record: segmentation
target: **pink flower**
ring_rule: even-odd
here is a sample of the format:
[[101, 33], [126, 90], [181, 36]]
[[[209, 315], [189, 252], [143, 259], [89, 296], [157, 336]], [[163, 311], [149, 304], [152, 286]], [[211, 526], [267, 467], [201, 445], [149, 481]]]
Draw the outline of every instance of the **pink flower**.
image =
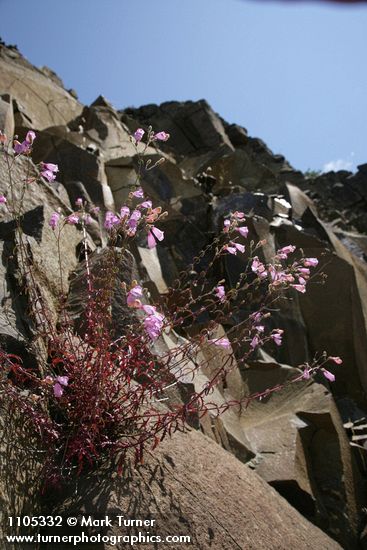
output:
[[45, 178], [47, 181], [52, 182], [56, 179], [56, 174], [59, 170], [57, 165], [52, 163], [45, 163], [41, 162], [40, 165], [41, 172], [41, 176]]
[[149, 336], [153, 341], [157, 339], [160, 335], [162, 331], [163, 327], [164, 316], [158, 312], [154, 306], [145, 305], [142, 309], [148, 314], [143, 323], [145, 329]]
[[59, 376], [57, 377], [56, 378], [56, 382], [53, 387], [54, 395], [58, 398], [62, 396], [64, 391], [64, 387], [62, 386], [67, 386], [68, 384], [68, 379], [70, 379], [66, 376]]
[[127, 294], [127, 305], [130, 307], [134, 308], [138, 308], [141, 306], [141, 302], [139, 298], [143, 297], [143, 291], [141, 286], [137, 285], [136, 284]]
[[55, 383], [55, 385], [53, 387], [54, 396], [58, 398], [62, 396], [64, 391], [62, 386], [58, 383]]
[[150, 200], [146, 200], [148, 201], [145, 201], [138, 205], [138, 207], [147, 209], [152, 208], [152, 201]]
[[52, 214], [49, 221], [49, 226], [53, 229], [51, 230], [55, 230], [59, 221], [60, 217], [60, 214], [56, 211], [52, 213]]
[[329, 371], [323, 368], [321, 370], [323, 374], [330, 382], [334, 382], [335, 380], [335, 376]]
[[157, 133], [153, 136], [153, 140], [166, 141], [170, 138], [170, 134], [163, 131]]
[[34, 131], [31, 130], [27, 132], [26, 136], [25, 141], [30, 144], [33, 144], [33, 142], [36, 137], [36, 135]]
[[145, 132], [142, 128], [138, 128], [135, 132], [134, 134], [134, 138], [137, 143], [141, 141], [145, 133]]
[[275, 329], [270, 336], [278, 347], [279, 346], [282, 344], [282, 336], [284, 332], [282, 329]]
[[243, 227], [236, 228], [236, 231], [239, 232], [242, 237], [247, 238], [249, 232], [248, 227], [245, 226]]
[[272, 282], [273, 286], [278, 286], [283, 283], [290, 283], [294, 282], [294, 278], [292, 275], [281, 270], [278, 271], [276, 267], [272, 265], [268, 265], [268, 269]]
[[251, 319], [256, 323], [260, 322], [263, 316], [263, 314], [262, 313], [258, 311], [259, 312], [252, 313], [250, 316]]
[[306, 292], [306, 288], [304, 284], [291, 284], [291, 287], [295, 289], [296, 290], [301, 293], [305, 293]]
[[128, 220], [126, 225], [128, 229], [128, 235], [132, 237], [133, 236], [135, 235], [137, 230], [139, 221], [141, 217], [142, 216], [140, 211], [138, 210], [134, 210], [131, 214], [130, 219]]
[[336, 356], [330, 356], [329, 355], [328, 360], [330, 360], [339, 365], [343, 363], [342, 359], [340, 357]]
[[250, 345], [250, 346], [253, 350], [259, 345], [260, 341], [258, 336], [256, 334], [252, 339]]
[[141, 187], [139, 188], [131, 194], [135, 197], [138, 198], [144, 198], [144, 193], [142, 188]]
[[224, 286], [217, 286], [214, 290], [216, 294], [216, 297], [222, 302], [224, 302], [226, 298], [225, 295], [225, 291]]
[[[58, 166], [57, 164], [40, 162], [40, 166], [41, 170], [48, 170], [52, 172], [57, 172], [59, 171]], [[77, 199], [77, 201], [82, 201], [82, 199]]]
[[157, 241], [155, 240], [162, 241], [164, 238], [164, 232], [159, 229], [156, 227], [152, 226], [149, 233], [147, 238], [148, 240], [148, 246], [149, 248], [153, 248], [157, 245]]
[[287, 259], [288, 255], [296, 250], [296, 247], [293, 245], [288, 245], [278, 250], [277, 253], [278, 258], [283, 259]]
[[0, 204], [6, 204], [7, 202], [7, 200], [5, 196], [4, 195], [0, 195]]
[[233, 255], [236, 255], [238, 250], [239, 251], [242, 253], [245, 251], [245, 246], [238, 243], [234, 242], [231, 241], [228, 245], [224, 245], [223, 249], [227, 251], [229, 253]]
[[224, 226], [223, 231], [227, 233], [229, 231], [231, 223], [229, 219], [225, 219], [227, 220], [224, 220]]
[[246, 215], [242, 212], [236, 211], [235, 213], [234, 211], [233, 217], [235, 217], [237, 219], [243, 219], [245, 216]]
[[75, 202], [75, 205], [81, 207], [83, 206], [83, 199], [81, 198], [77, 198]]
[[118, 224], [120, 223], [120, 219], [117, 215], [110, 211], [107, 211], [105, 217], [104, 227], [109, 230], [113, 228], [113, 226]]
[[229, 340], [227, 338], [221, 337], [223, 338], [215, 339], [209, 339], [208, 342], [219, 347], [221, 347], [225, 349], [228, 349], [230, 346], [231, 345]]
[[66, 222], [71, 225], [75, 225], [79, 223], [79, 218], [76, 214], [72, 214], [66, 218]]
[[57, 382], [64, 386], [67, 386], [68, 384], [69, 377], [67, 376], [57, 376], [56, 379]]
[[22, 143], [18, 142], [20, 141], [14, 140], [14, 149], [15, 153], [20, 154], [29, 154], [31, 151], [31, 147], [35, 138], [36, 138], [36, 135], [34, 131], [28, 131], [25, 139]]
[[306, 365], [303, 372], [302, 378], [307, 380], [310, 379], [310, 369], [308, 365]]
[[258, 257], [254, 257], [251, 267], [252, 271], [256, 274], [261, 278], [265, 278], [267, 275], [264, 264], [261, 262], [260, 261]]
[[319, 263], [317, 258], [305, 258], [303, 261], [303, 265], [306, 267], [316, 267], [318, 264]]
[[120, 212], [121, 219], [123, 219], [129, 216], [130, 214], [130, 208], [127, 206], [122, 206]]

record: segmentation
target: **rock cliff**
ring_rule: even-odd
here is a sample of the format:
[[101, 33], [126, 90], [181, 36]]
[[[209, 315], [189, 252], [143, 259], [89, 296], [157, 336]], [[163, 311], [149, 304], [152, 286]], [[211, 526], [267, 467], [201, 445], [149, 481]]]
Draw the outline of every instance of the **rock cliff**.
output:
[[[69, 215], [78, 196], [104, 211], [121, 208], [136, 177], [137, 159], [129, 137], [138, 127], [164, 130], [172, 135], [169, 142], [147, 148], [146, 155], [153, 162], [163, 156], [166, 162], [141, 176], [144, 192], [170, 213], [161, 225], [167, 237], [159, 248], [150, 250], [142, 244], [136, 247], [135, 258], [139, 278], [152, 294], [165, 293], [176, 276], [218, 233], [224, 214], [237, 209], [249, 215], [251, 238], [267, 240], [263, 259], [270, 259], [277, 249], [292, 243], [302, 248], [307, 256], [320, 258], [321, 270], [328, 276], [323, 285], [313, 285], [305, 296], [296, 295], [273, 316], [286, 331], [284, 345], [276, 352], [263, 349], [247, 369], [235, 368], [226, 387], [218, 387], [213, 399], [240, 395], [245, 390], [258, 391], [285, 381], [297, 371], [294, 366], [311, 359], [317, 351], [328, 349], [344, 359], [332, 386], [320, 378], [313, 382], [306, 381], [252, 404], [242, 413], [228, 411], [218, 419], [203, 418], [199, 429], [164, 442], [144, 465], [117, 480], [109, 469], [81, 478], [77, 498], [71, 488], [47, 504], [31, 493], [31, 481], [20, 474], [13, 464], [21, 456], [12, 449], [11, 431], [4, 429], [1, 441], [3, 457], [0, 502], [6, 515], [52, 508], [55, 513], [80, 512], [103, 514], [134, 509], [139, 516], [156, 516], [161, 532], [189, 534], [196, 548], [360, 548], [363, 543], [363, 514], [367, 440], [364, 436], [367, 382], [367, 165], [360, 166], [355, 174], [344, 172], [324, 174], [311, 178], [293, 169], [283, 156], [273, 154], [261, 140], [249, 136], [245, 128], [225, 122], [205, 101], [172, 102], [117, 111], [102, 95], [89, 106], [83, 106], [50, 69], [36, 69], [15, 48], [0, 45], [0, 127], [10, 138], [16, 134], [22, 140], [29, 129], [36, 131], [32, 160], [58, 163], [60, 170], [55, 184], [36, 182], [28, 187], [23, 227], [39, 277], [37, 283], [51, 308], [57, 291], [56, 261], [50, 256], [50, 234], [45, 222], [56, 208]], [[18, 293], [16, 252], [9, 263], [6, 259], [14, 248], [14, 227], [5, 215], [0, 221], [1, 275], [0, 343], [9, 351], [34, 362], [26, 346], [29, 335], [26, 298]], [[76, 312], [82, 301], [77, 288], [80, 236], [74, 227], [68, 227], [61, 251], [65, 273], [70, 276], [70, 297]], [[106, 246], [106, 233], [96, 217], [89, 229], [89, 249], [97, 254]], [[231, 283], [243, 269], [245, 260], [228, 257], [219, 276]], [[194, 383], [202, 386], [216, 364], [216, 357], [203, 349], [209, 360], [208, 372], [200, 372]], [[0, 193], [7, 191], [6, 167], [0, 163]], [[116, 318], [123, 313], [116, 299]]]

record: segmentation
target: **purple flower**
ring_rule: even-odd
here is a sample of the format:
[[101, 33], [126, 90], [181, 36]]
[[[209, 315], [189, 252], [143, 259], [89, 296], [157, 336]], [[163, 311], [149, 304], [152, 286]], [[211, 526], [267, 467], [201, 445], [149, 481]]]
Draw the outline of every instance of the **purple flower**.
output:
[[225, 219], [227, 220], [224, 220], [224, 227], [223, 231], [226, 232], [228, 232], [230, 227], [231, 223], [229, 219]]
[[147, 238], [148, 240], [148, 246], [149, 248], [153, 248], [157, 245], [157, 241], [155, 240], [162, 241], [164, 238], [164, 232], [154, 226], [152, 226], [149, 233]]
[[216, 297], [222, 302], [226, 301], [224, 300], [226, 299], [224, 286], [217, 286], [214, 290], [216, 294]]
[[66, 218], [66, 222], [71, 225], [75, 225], [79, 223], [79, 218], [76, 214], [72, 214]]
[[306, 365], [303, 372], [302, 378], [307, 380], [310, 379], [310, 370], [308, 365]]
[[261, 262], [260, 261], [258, 257], [254, 257], [251, 267], [252, 271], [256, 274], [261, 278], [265, 278], [267, 275], [264, 264]]
[[67, 386], [68, 384], [69, 377], [67, 376], [57, 376], [56, 379], [57, 382], [64, 386]]
[[64, 391], [62, 386], [58, 383], [55, 383], [53, 387], [54, 396], [58, 398], [62, 396]]
[[136, 284], [127, 294], [127, 305], [130, 307], [134, 308], [138, 308], [142, 305], [140, 299], [143, 295], [143, 291], [141, 286], [137, 285]]
[[134, 138], [137, 143], [141, 141], [145, 133], [145, 132], [142, 128], [138, 128], [135, 132], [134, 134]]
[[144, 198], [144, 193], [142, 188], [141, 187], [139, 188], [131, 194], [135, 197], [138, 198]]
[[236, 255], [238, 250], [239, 251], [242, 253], [245, 251], [245, 246], [241, 244], [234, 242], [231, 241], [229, 244], [224, 246], [223, 249], [227, 251], [229, 253], [233, 255]]
[[250, 316], [251, 319], [256, 323], [260, 322], [261, 318], [262, 320], [263, 315], [259, 310], [258, 312], [252, 313]]
[[66, 376], [57, 376], [56, 378], [56, 382], [53, 387], [54, 395], [58, 398], [62, 396], [64, 391], [64, 387], [68, 385], [68, 380], [70, 379]]
[[53, 229], [51, 230], [55, 230], [59, 221], [60, 217], [60, 214], [56, 211], [52, 213], [52, 214], [49, 221], [49, 226]]
[[22, 143], [18, 142], [20, 141], [14, 140], [14, 149], [15, 153], [20, 154], [28, 154], [31, 152], [31, 148], [34, 140], [36, 137], [36, 135], [34, 131], [28, 131], [25, 139]]
[[282, 336], [284, 331], [281, 329], [275, 329], [271, 335], [270, 335], [273, 340], [277, 346], [280, 346], [282, 343]]
[[334, 382], [335, 381], [335, 377], [331, 372], [326, 369], [322, 368], [321, 370], [325, 378], [327, 378], [330, 382]]
[[104, 227], [109, 230], [111, 230], [112, 229], [114, 225], [116, 225], [120, 223], [120, 219], [117, 215], [110, 211], [107, 211], [105, 217]]
[[230, 342], [227, 338], [221, 337], [223, 338], [216, 339], [212, 339], [208, 340], [208, 343], [215, 345], [222, 348], [227, 349], [231, 346]]
[[4, 195], [0, 195], [0, 204], [6, 204], [7, 200], [5, 196]]
[[157, 339], [160, 335], [162, 331], [164, 322], [164, 316], [158, 312], [154, 306], [145, 305], [142, 309], [148, 314], [143, 323], [146, 331], [148, 335], [153, 341]]
[[153, 136], [153, 140], [166, 141], [170, 138], [170, 134], [163, 131], [157, 133]]
[[129, 216], [130, 214], [130, 208], [127, 206], [122, 206], [120, 212], [121, 219], [123, 219]]
[[137, 230], [139, 221], [141, 218], [141, 212], [138, 210], [134, 210], [131, 214], [131, 215], [126, 225], [128, 229], [128, 235], [130, 236], [134, 236]]
[[236, 231], [239, 232], [242, 237], [247, 238], [249, 232], [248, 227], [245, 226], [243, 227], [236, 228]]
[[150, 200], [146, 200], [148, 201], [145, 201], [138, 205], [138, 207], [147, 209], [152, 208], [152, 201]]
[[253, 350], [259, 345], [260, 341], [258, 336], [256, 334], [252, 339], [250, 345], [250, 346]]
[[34, 131], [31, 130], [27, 132], [26, 136], [25, 141], [30, 144], [33, 144], [33, 142], [36, 137], [36, 135]]
[[56, 174], [59, 170], [58, 165], [51, 163], [47, 163], [41, 162], [40, 165], [41, 172], [41, 176], [45, 178], [47, 181], [52, 182], [56, 179]]

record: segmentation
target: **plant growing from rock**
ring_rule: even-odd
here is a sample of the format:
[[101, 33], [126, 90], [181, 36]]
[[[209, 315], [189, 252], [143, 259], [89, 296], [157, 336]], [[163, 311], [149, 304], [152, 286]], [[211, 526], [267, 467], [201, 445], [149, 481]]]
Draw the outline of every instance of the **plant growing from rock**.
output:
[[[155, 168], [142, 157], [149, 145], [170, 139], [166, 132], [155, 133], [149, 128], [148, 133], [139, 128], [132, 137], [139, 160], [136, 183], [119, 212], [106, 211], [103, 225], [110, 241], [96, 267], [87, 243], [88, 226], [94, 213], [81, 198], [76, 201], [74, 213], [65, 216], [56, 210], [48, 220], [49, 230], [55, 236], [55, 250], [50, 252], [58, 255], [61, 291], [58, 297], [58, 319], [53, 315], [45, 299], [38, 291], [34, 270], [22, 226], [25, 188], [35, 182], [26, 175], [22, 181], [13, 181], [13, 168], [21, 156], [30, 159], [35, 133], [30, 131], [23, 142], [7, 143], [5, 134], [0, 134], [1, 148], [8, 167], [9, 185], [7, 194], [0, 197], [0, 209], [6, 209], [15, 222], [15, 241], [23, 288], [28, 300], [31, 336], [29, 346], [38, 359], [36, 366], [5, 349], [0, 350], [1, 368], [1, 398], [11, 409], [21, 414], [25, 425], [32, 433], [43, 458], [43, 479], [46, 484], [57, 484], [72, 475], [94, 467], [107, 457], [116, 457], [118, 470], [123, 471], [126, 453], [134, 451], [136, 463], [143, 460], [144, 450], [154, 448], [167, 436], [186, 430], [204, 415], [218, 416], [232, 406], [244, 410], [252, 400], [261, 399], [289, 384], [309, 378], [320, 370], [330, 382], [335, 377], [325, 366], [327, 362], [341, 363], [340, 359], [323, 353], [301, 366], [298, 375], [284, 384], [218, 404], [211, 397], [215, 388], [223, 383], [234, 368], [245, 364], [262, 345], [281, 346], [283, 329], [271, 329], [269, 321], [276, 302], [291, 291], [303, 293], [319, 260], [306, 257], [291, 244], [278, 250], [272, 262], [265, 265], [260, 258], [264, 242], [249, 242], [246, 215], [242, 212], [229, 212], [218, 235], [192, 262], [160, 300], [152, 304], [149, 294], [137, 280], [120, 281], [121, 260], [133, 262], [132, 250], [136, 238], [145, 239], [147, 248], [159, 247], [165, 236], [159, 224], [167, 216], [160, 206], [154, 206], [140, 185], [142, 171]], [[83, 246], [85, 305], [82, 317], [77, 323], [70, 311], [60, 246], [66, 225], [73, 225], [81, 231]], [[247, 262], [235, 285], [229, 288], [224, 280], [215, 280], [216, 268], [226, 256], [245, 255]], [[123, 294], [127, 312], [123, 328], [117, 334], [111, 305], [117, 291]], [[210, 371], [207, 383], [182, 399], [178, 390], [194, 381], [198, 370]], [[55, 180], [59, 168], [53, 163], [39, 163], [39, 177], [50, 183]], [[202, 350], [210, 347], [220, 359], [215, 368], [210, 370], [210, 361]], [[251, 312], [239, 321], [236, 316], [243, 304]], [[230, 326], [225, 335], [217, 333], [220, 325]]]

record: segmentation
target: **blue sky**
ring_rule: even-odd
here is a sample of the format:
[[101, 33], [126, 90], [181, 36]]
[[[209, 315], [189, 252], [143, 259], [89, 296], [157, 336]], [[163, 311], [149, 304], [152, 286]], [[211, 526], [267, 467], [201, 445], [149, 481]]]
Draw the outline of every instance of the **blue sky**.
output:
[[47, 65], [58, 73], [67, 88], [75, 88], [82, 103], [90, 104], [101, 92], [118, 108], [173, 100], [206, 99], [220, 115], [247, 128], [250, 135], [262, 138], [274, 152], [284, 154], [294, 167], [304, 170], [338, 166], [354, 169], [356, 165], [367, 162], [367, 4], [349, 6], [327, 3], [278, 2], [267, 0], [35, 0], [0, 0], [0, 34], [7, 43], [15, 43], [26, 57], [37, 66]]

